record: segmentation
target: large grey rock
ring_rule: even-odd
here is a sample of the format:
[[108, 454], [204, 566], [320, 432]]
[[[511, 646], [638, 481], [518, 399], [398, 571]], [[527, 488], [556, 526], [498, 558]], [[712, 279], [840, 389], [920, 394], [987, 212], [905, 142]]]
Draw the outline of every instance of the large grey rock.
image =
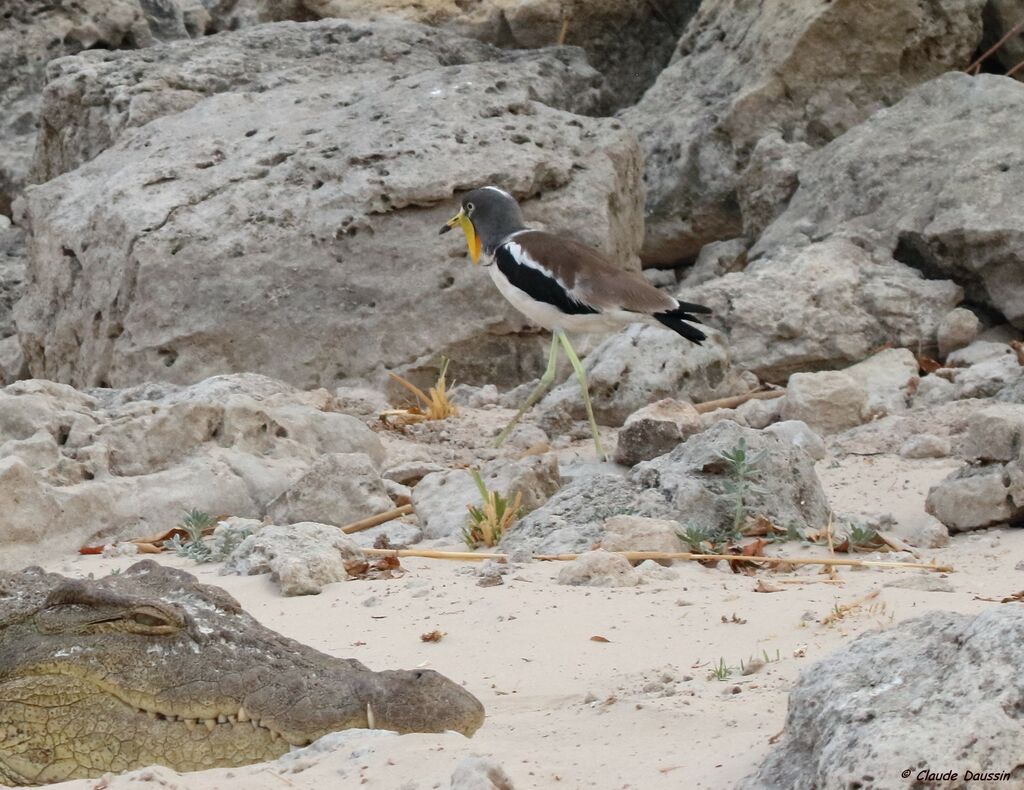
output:
[[992, 463], [979, 466], [964, 466], [952, 473], [929, 491], [925, 506], [927, 512], [933, 515], [953, 532], [965, 531], [1018, 520], [1024, 517], [1024, 495], [1018, 497], [1015, 502], [1011, 488], [1013, 481], [1005, 465], [997, 463]]
[[[300, 392], [280, 382], [249, 374], [217, 377], [186, 388], [170, 385], [144, 386], [125, 391], [97, 390], [88, 395], [65, 385], [39, 380], [20, 381], [0, 390], [0, 463], [4, 464], [0, 526], [5, 546], [0, 565], [15, 565], [44, 543], [50, 552], [72, 550], [87, 541], [103, 542], [155, 533], [179, 524], [186, 511], [197, 509], [215, 515], [263, 518], [272, 500], [292, 488], [321, 458], [348, 458], [350, 453], [379, 464], [385, 454], [379, 438], [358, 419], [329, 410], [336, 405], [327, 392]], [[320, 496], [344, 506], [344, 491], [358, 481], [336, 480]], [[373, 507], [391, 507], [386, 496]]]
[[765, 431], [774, 435], [784, 442], [803, 449], [814, 461], [823, 460], [826, 456], [826, 447], [821, 437], [804, 422], [799, 420], [784, 420], [768, 426]]
[[353, 541], [334, 527], [312, 522], [304, 522], [286, 526], [269, 525], [244, 539], [227, 558], [220, 572], [224, 574], [255, 575], [269, 573], [273, 581], [278, 582], [283, 596], [319, 594], [326, 585], [345, 580], [349, 575], [348, 568], [354, 568], [362, 559], [362, 555]]
[[852, 235], [933, 277], [951, 278], [965, 286], [969, 301], [996, 309], [1018, 328], [1024, 325], [1024, 218], [1013, 203], [1024, 188], [1024, 150], [1017, 142], [1018, 121], [1024, 109], [1024, 84], [998, 76], [949, 73], [917, 88], [899, 103], [876, 114], [810, 157], [801, 171], [800, 185], [784, 214], [766, 230], [750, 253], [754, 257], [836, 234]]
[[[623, 119], [638, 132], [645, 152], [648, 218], [644, 262], [663, 263], [695, 257], [704, 243], [743, 235], [743, 206], [780, 204], [795, 165], [785, 166], [763, 200], [752, 199], [748, 182], [743, 203], [736, 199], [745, 168], [757, 166], [759, 140], [776, 135], [776, 140], [773, 158], [799, 158], [807, 146], [820, 147], [902, 97], [912, 87], [951, 68], [963, 68], [980, 39], [983, 0], [924, 3], [908, 0], [877, 4], [867, 13], [862, 3], [849, 0], [827, 3], [809, 0], [781, 3], [752, 0], [706, 0], [682, 37], [673, 60], [637, 105], [623, 112]], [[766, 220], [760, 209], [752, 229]]]
[[732, 527], [735, 501], [727, 487], [732, 478], [721, 455], [734, 450], [743, 438], [751, 455], [763, 454], [755, 466], [764, 488], [749, 493], [745, 503], [750, 514], [763, 514], [779, 525], [816, 526], [827, 524], [829, 509], [825, 494], [815, 473], [813, 460], [804, 450], [769, 433], [745, 428], [731, 421], [722, 421], [654, 460], [636, 465], [628, 479], [612, 475], [577, 476], [539, 509], [522, 519], [501, 541], [501, 550], [540, 553], [580, 552], [588, 550], [602, 540], [614, 516], [639, 516], [676, 521], [681, 528], [692, 527], [716, 533]]
[[863, 423], [869, 417], [867, 392], [862, 382], [842, 371], [825, 371], [816, 373], [795, 373], [789, 379], [781, 413], [782, 419], [802, 421], [813, 430], [823, 434], [837, 433]]
[[452, 377], [508, 383], [543, 365], [542, 341], [515, 333], [527, 323], [498, 293], [483, 271], [465, 263], [465, 243], [455, 236], [437, 240], [437, 228], [452, 214], [457, 190], [496, 181], [522, 199], [527, 217], [546, 216], [552, 229], [573, 233], [628, 267], [636, 265], [642, 227], [638, 147], [619, 121], [583, 117], [599, 105], [601, 78], [575, 49], [508, 53], [437, 30], [404, 23], [354, 23], [331, 20], [301, 25], [286, 22], [139, 52], [91, 52], [52, 64], [36, 169], [49, 176], [80, 166], [32, 190], [27, 200], [32, 233], [26, 294], [15, 312], [32, 374], [81, 384], [121, 386], [148, 379], [190, 383], [216, 372], [251, 369], [308, 388], [411, 364], [432, 382], [441, 354], [452, 359]]
[[[865, 634], [803, 672], [790, 694], [784, 737], [755, 771], [738, 785], [738, 790], [818, 790], [822, 788], [872, 787], [876, 790], [902, 790], [907, 787], [995, 787], [1020, 784], [1022, 777], [1017, 756], [1024, 750], [1024, 734], [1019, 725], [1019, 712], [1024, 693], [1024, 680], [1018, 668], [1024, 660], [1024, 608], [1014, 605], [992, 606], [975, 615], [936, 611], [881, 632]], [[1001, 781], [965, 781], [966, 772], [1009, 772], [1012, 778]], [[957, 780], [924, 780], [918, 772], [940, 774], [946, 770], [958, 772]]]
[[794, 523], [800, 528], [820, 526], [828, 522], [829, 507], [824, 491], [815, 473], [813, 457], [804, 449], [769, 432], [745, 428], [730, 421], [724, 421], [693, 437], [670, 453], [635, 467], [632, 474], [634, 483], [644, 489], [654, 489], [665, 499], [674, 516], [681, 524], [715, 533], [732, 526], [735, 500], [727, 489], [732, 477], [722, 454], [733, 452], [739, 445], [741, 439], [745, 441], [748, 457], [759, 457], [753, 468], [758, 488], [747, 493], [745, 504], [749, 515], [763, 514], [782, 527]]
[[[134, 49], [151, 46], [161, 41], [199, 36], [239, 24], [244, 16], [234, 7], [246, 4], [225, 0], [83, 0], [55, 3], [44, 0], [5, 0], [0, 31], [0, 105], [4, 108], [0, 124], [0, 214], [11, 214], [11, 202], [23, 188], [31, 163], [39, 121], [39, 111], [47, 64], [49, 60], [91, 49]], [[256, 21], [253, 13], [247, 21]]]
[[354, 19], [394, 17], [442, 27], [503, 47], [520, 48], [544, 48], [560, 42], [585, 48], [589, 61], [607, 77], [611, 106], [620, 107], [635, 103], [669, 61], [681, 32], [700, 4], [700, 0], [684, 0], [655, 4], [642, 0], [483, 0], [467, 3], [460, 0], [430, 0], [411, 3], [407, 0], [263, 0], [262, 18], [272, 20], [335, 17]]
[[793, 251], [763, 257], [749, 264], [743, 272], [725, 275], [686, 292], [686, 297], [711, 307], [715, 313], [708, 321], [726, 333], [733, 364], [754, 371], [760, 378], [781, 384], [794, 372], [846, 366], [859, 361], [884, 344], [926, 349], [934, 347], [936, 329], [946, 314], [961, 301], [964, 292], [950, 281], [924, 279], [919, 272], [883, 254], [872, 255], [850, 240], [834, 238]]
[[747, 262], [747, 251], [751, 243], [745, 238], [737, 238], [725, 241], [713, 242], [704, 246], [701, 250], [693, 266], [687, 272], [679, 284], [685, 288], [690, 288], [729, 273], [743, 270]]
[[[459, 538], [468, 520], [467, 506], [482, 507], [483, 501], [476, 485], [467, 469], [460, 469], [431, 473], [424, 476], [412, 490], [412, 504], [426, 538]], [[555, 455], [527, 457], [517, 461], [501, 459], [484, 464], [479, 472], [486, 488], [511, 499], [518, 493], [522, 495], [521, 507], [524, 515], [542, 506], [562, 486]]]
[[[712, 332], [702, 345], [697, 346], [670, 330], [637, 324], [605, 339], [583, 362], [595, 416], [599, 424], [622, 425], [631, 414], [657, 400], [671, 398], [700, 402], [745, 392], [755, 387], [757, 382], [732, 366], [729, 347], [720, 333]], [[540, 423], [549, 433], [562, 431], [571, 422], [587, 419], [577, 378], [570, 372], [569, 377], [546, 396], [539, 405]]]

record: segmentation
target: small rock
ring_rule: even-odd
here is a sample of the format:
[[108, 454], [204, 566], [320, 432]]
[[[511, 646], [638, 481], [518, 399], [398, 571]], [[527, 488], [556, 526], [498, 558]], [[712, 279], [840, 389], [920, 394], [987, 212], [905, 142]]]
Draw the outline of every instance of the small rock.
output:
[[362, 561], [362, 556], [354, 542], [335, 527], [317, 523], [303, 522], [286, 527], [271, 525], [248, 537], [230, 554], [221, 570], [221, 574], [235, 573], [241, 575], [269, 573], [280, 586], [282, 594], [286, 596], [317, 594], [327, 585], [348, 578], [347, 566]]
[[600, 550], [585, 553], [561, 569], [557, 579], [559, 584], [578, 586], [611, 587], [622, 587], [635, 586], [641, 582], [640, 575], [623, 556]]
[[794, 373], [789, 379], [781, 413], [783, 420], [802, 420], [812, 429], [823, 435], [840, 432], [864, 423], [867, 412], [868, 394], [863, 384], [844, 372], [836, 371], [825, 371], [816, 373]]
[[951, 444], [949, 439], [931, 434], [918, 434], [907, 439], [900, 448], [899, 453], [901, 457], [909, 459], [938, 458], [948, 457], [951, 452]]
[[1017, 459], [1024, 442], [1024, 404], [1001, 403], [983, 408], [968, 418], [968, 456], [969, 460], [994, 461], [1011, 461]]
[[690, 403], [672, 399], [663, 399], [638, 410], [628, 417], [618, 435], [618, 442], [614, 456], [616, 461], [627, 466], [633, 466], [641, 461], [649, 460], [672, 450], [676, 445], [702, 430], [700, 415]]
[[820, 436], [816, 433], [805, 423], [799, 420], [785, 420], [768, 426], [765, 431], [774, 434], [782, 441], [804, 450], [812, 458], [817, 461], [826, 458], [826, 447]]
[[649, 559], [643, 561], [636, 567], [636, 571], [640, 574], [642, 582], [668, 581], [679, 579], [679, 573], [675, 570], [660, 563], [667, 563], [671, 561], [657, 561]]
[[464, 758], [457, 766], [452, 775], [450, 786], [451, 790], [514, 790], [513, 783], [501, 766], [491, 758], [473, 755]]
[[950, 538], [948, 528], [936, 518], [928, 516], [926, 521], [913, 529], [906, 537], [907, 542], [914, 547], [932, 549], [941, 548], [949, 544]]
[[504, 584], [503, 576], [509, 573], [510, 569], [508, 564], [498, 562], [488, 559], [480, 563], [474, 570], [475, 574], [478, 578], [477, 585], [482, 587], [497, 586]]
[[929, 571], [927, 575], [909, 576], [888, 581], [882, 586], [933, 592], [954, 592], [955, 588], [950, 580], [936, 576]]
[[687, 271], [680, 284], [684, 288], [694, 287], [708, 281], [732, 272], [741, 271], [747, 264], [747, 251], [751, 242], [745, 238], [735, 238], [729, 240], [712, 242], [702, 247], [693, 266]]
[[777, 397], [768, 399], [752, 399], [738, 406], [734, 411], [743, 418], [749, 427], [757, 429], [763, 429], [780, 420], [782, 405], [782, 398]]
[[[674, 521], [636, 516], [616, 516], [604, 522], [604, 536], [601, 541], [600, 547], [607, 551], [636, 551], [681, 552], [686, 549], [678, 535], [680, 524]], [[670, 565], [672, 560], [659, 560], [660, 565]], [[644, 564], [654, 561], [646, 560]]]
[[676, 269], [670, 268], [666, 269], [646, 268], [642, 273], [647, 282], [658, 288], [666, 288], [673, 287], [677, 284]]
[[944, 358], [952, 352], [967, 346], [976, 339], [981, 327], [978, 317], [970, 310], [958, 307], [948, 313], [942, 320], [937, 329], [937, 337], [940, 356]]
[[1007, 522], [1016, 515], [1024, 513], [1024, 507], [1013, 507], [1006, 473], [1002, 464], [988, 464], [980, 466], [965, 466], [955, 471], [936, 486], [931, 488], [926, 498], [925, 509], [953, 531], [964, 531]]
[[137, 544], [130, 542], [120, 542], [120, 543], [104, 545], [102, 551], [103, 558], [111, 558], [123, 556], [133, 556], [139, 553], [139, 548]]
[[402, 521], [392, 521], [368, 529], [353, 533], [349, 536], [354, 543], [361, 547], [374, 547], [380, 540], [386, 540], [388, 548], [403, 549], [422, 541], [422, 532], [419, 525]]

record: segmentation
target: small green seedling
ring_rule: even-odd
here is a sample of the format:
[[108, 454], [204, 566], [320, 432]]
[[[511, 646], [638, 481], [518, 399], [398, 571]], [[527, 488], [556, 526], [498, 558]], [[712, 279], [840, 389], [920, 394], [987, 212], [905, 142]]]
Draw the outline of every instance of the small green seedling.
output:
[[180, 556], [188, 558], [199, 564], [222, 561], [246, 538], [254, 532], [250, 529], [233, 529], [227, 528], [216, 530], [209, 542], [203, 535], [217, 526], [217, 519], [204, 512], [194, 509], [187, 513], [180, 526], [187, 534], [183, 540], [180, 535], [175, 535], [167, 541], [167, 547]]
[[764, 451], [753, 453], [748, 451], [745, 438], [741, 438], [731, 451], [718, 454], [727, 464], [730, 478], [725, 484], [725, 492], [732, 498], [733, 523], [728, 533], [722, 536], [727, 541], [737, 540], [749, 514], [749, 498], [751, 494], [766, 492], [755, 481], [761, 477], [757, 467], [766, 455]]
[[733, 675], [734, 669], [726, 664], [723, 657], [720, 657], [720, 662], [709, 672], [709, 679], [712, 679], [720, 681], [726, 681]]

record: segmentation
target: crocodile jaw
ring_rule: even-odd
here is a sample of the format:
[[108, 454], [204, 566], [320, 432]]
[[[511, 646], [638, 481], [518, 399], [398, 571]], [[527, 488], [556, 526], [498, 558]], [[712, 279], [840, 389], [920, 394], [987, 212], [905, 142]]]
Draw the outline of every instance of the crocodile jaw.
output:
[[183, 771], [239, 766], [278, 758], [293, 746], [304, 746], [327, 732], [309, 733], [307, 737], [281, 733], [250, 718], [242, 708], [212, 717], [207, 709], [198, 717], [179, 716], [148, 702], [139, 703], [139, 695], [114, 688], [103, 679], [66, 671], [33, 672], [0, 680], [0, 779], [21, 784], [41, 784], [81, 777], [93, 777], [151, 764], [162, 764]]

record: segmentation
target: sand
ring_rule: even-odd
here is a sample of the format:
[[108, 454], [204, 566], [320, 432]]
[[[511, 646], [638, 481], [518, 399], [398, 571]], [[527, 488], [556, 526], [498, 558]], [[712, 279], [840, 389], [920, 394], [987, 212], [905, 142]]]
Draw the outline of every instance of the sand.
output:
[[[229, 590], [261, 623], [333, 655], [357, 658], [373, 669], [431, 667], [464, 684], [486, 704], [487, 723], [471, 740], [456, 734], [391, 736], [355, 730], [323, 752], [315, 745], [294, 760], [182, 775], [164, 768], [143, 769], [98, 785], [95, 779], [56, 785], [69, 788], [152, 786], [191, 788], [447, 788], [453, 769], [466, 754], [489, 756], [502, 765], [518, 788], [725, 788], [753, 770], [784, 726], [788, 691], [798, 674], [863, 632], [883, 628], [934, 609], [974, 612], [995, 604], [975, 597], [1000, 598], [1024, 588], [1024, 573], [1014, 568], [1024, 554], [1024, 530], [988, 530], [955, 537], [946, 549], [921, 551], [922, 559], [954, 564], [953, 593], [886, 587], [887, 581], [940, 575], [921, 571], [840, 570], [841, 584], [825, 584], [814, 567], [790, 575], [759, 572], [756, 578], [690, 563], [675, 563], [676, 579], [617, 589], [557, 586], [558, 563], [537, 563], [513, 568], [502, 586], [480, 587], [468, 563], [407, 559], [401, 579], [351, 581], [330, 586], [319, 596], [282, 598], [268, 577], [219, 576], [215, 565], [198, 566], [176, 556], [159, 558]], [[818, 472], [836, 512], [891, 513], [906, 525], [921, 517], [926, 490], [959, 464], [954, 460], [910, 461], [891, 456], [851, 457], [818, 463]], [[72, 576], [99, 575], [132, 564], [133, 558], [75, 557], [48, 562], [46, 567]], [[832, 624], [821, 622], [839, 605], [855, 602], [874, 591], [878, 596]], [[773, 594], [754, 591], [758, 578], [806, 580]], [[423, 643], [419, 634], [438, 629], [446, 634], [439, 643]], [[731, 670], [727, 680], [714, 679], [709, 672], [722, 661]], [[755, 674], [742, 675], [740, 664], [769, 659]], [[804, 555], [822, 552], [788, 543], [784, 552]]]

